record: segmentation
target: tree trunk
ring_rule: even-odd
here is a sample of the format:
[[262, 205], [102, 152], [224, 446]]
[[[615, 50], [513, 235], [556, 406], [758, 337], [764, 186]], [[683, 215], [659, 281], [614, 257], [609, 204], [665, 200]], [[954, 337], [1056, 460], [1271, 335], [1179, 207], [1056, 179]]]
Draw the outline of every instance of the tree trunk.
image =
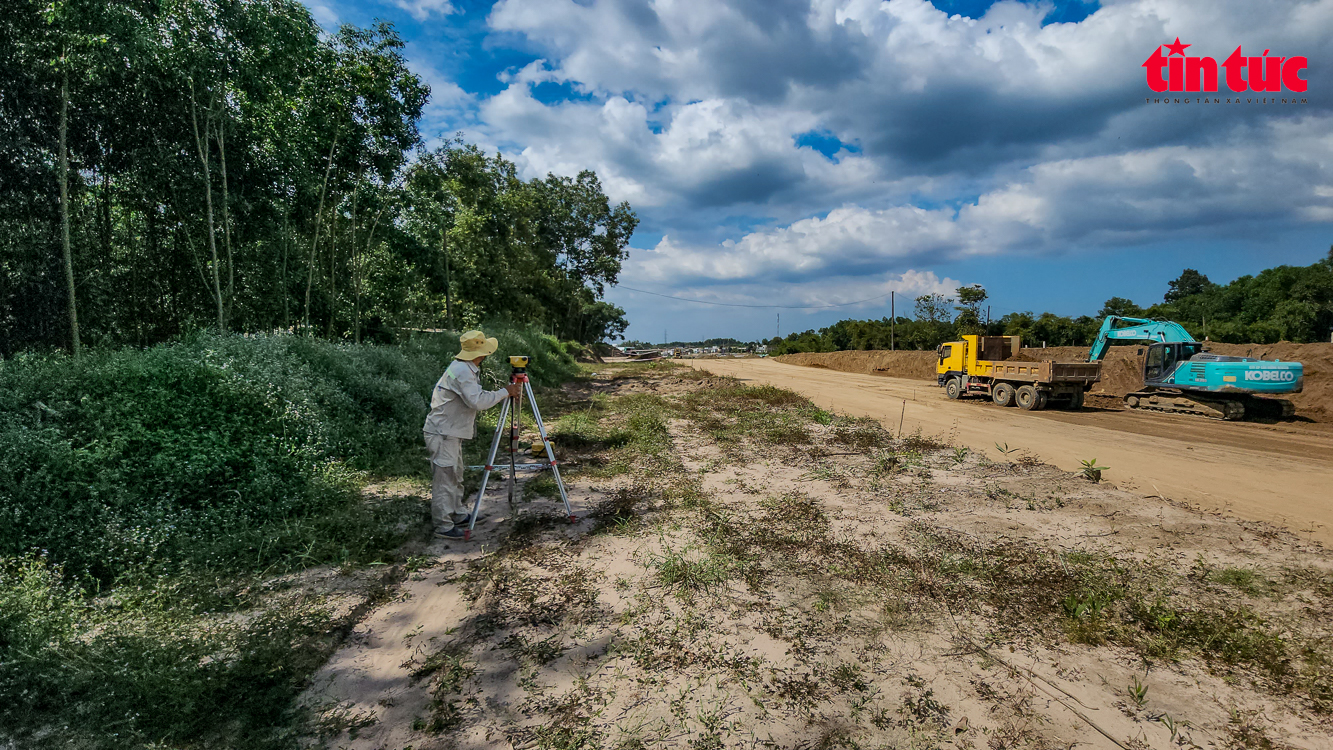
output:
[[200, 134], [193, 81], [190, 82], [192, 124], [198, 153], [204, 174], [206, 203], [206, 214], [208, 233], [208, 241], [212, 262], [213, 289], [216, 304], [219, 332], [225, 332], [226, 328], [222, 290], [218, 266], [219, 264], [215, 238], [215, 224], [211, 194], [211, 172], [208, 160], [208, 140], [209, 116], [205, 113], [203, 134]]
[[448, 329], [453, 330], [454, 326], [452, 311], [451, 274], [447, 241], [447, 230], [442, 229], [441, 233], [442, 253], [444, 259], [446, 282], [446, 311], [447, 325]]
[[103, 251], [104, 267], [110, 267], [112, 263], [112, 246], [113, 242], [111, 196], [109, 172], [103, 172], [102, 177], [102, 188], [98, 203], [98, 218], [99, 232]]
[[[157, 203], [145, 203], [143, 207], [145, 222], [147, 249], [147, 256], [156, 260], [162, 256], [157, 213]], [[149, 315], [141, 313], [139, 324], [140, 333], [139, 340], [139, 346], [143, 347], [149, 337], [143, 330], [147, 328], [146, 321]], [[160, 276], [154, 276], [150, 270], [150, 277], [155, 282], [148, 285], [155, 290], [160, 289]], [[147, 313], [148, 305], [144, 304], [141, 312]], [[140, 299], [144, 299], [142, 293]]]
[[[357, 272], [358, 284], [356, 292], [356, 307], [357, 313], [356, 336], [356, 342], [360, 344], [361, 319], [360, 315], [361, 297], [361, 275], [362, 269], [358, 266]], [[383, 207], [377, 214], [369, 232], [366, 244], [366, 253], [369, 254], [373, 241], [373, 237], [383, 211]]]
[[307, 285], [305, 295], [305, 305], [303, 321], [303, 326], [308, 332], [310, 325], [310, 315], [311, 293], [316, 260], [316, 252], [322, 217], [322, 212], [326, 194], [328, 180], [331, 170], [333, 156], [337, 138], [337, 130], [335, 130], [326, 164], [326, 170], [321, 189], [320, 198], [316, 214], [314, 235], [309, 258]]
[[177, 206], [176, 212], [180, 222], [180, 229], [185, 234], [187, 246], [191, 252], [192, 266], [199, 275], [203, 287], [208, 290], [209, 295], [213, 296], [213, 290], [208, 281], [204, 272], [204, 264], [199, 261], [198, 255], [188, 228], [188, 224], [184, 221], [183, 216]]
[[[290, 236], [289, 222], [290, 216], [290, 199], [284, 203], [284, 219], [282, 239], [282, 262], [280, 280], [280, 286], [283, 302], [283, 329], [290, 329], [289, 292], [287, 271]], [[285, 183], [284, 179], [284, 197], [286, 196]]]
[[330, 249], [329, 260], [329, 301], [330, 307], [329, 316], [326, 328], [326, 338], [332, 339], [337, 307], [336, 290], [336, 222], [338, 214], [337, 208], [339, 201], [335, 200], [331, 209], [331, 218], [328, 236]]
[[72, 350], [75, 357], [81, 356], [81, 345], [76, 303], [70, 234], [69, 217], [67, 133], [68, 125], [68, 70], [62, 53], [61, 105], [59, 128], [59, 177], [62, 247], [68, 299], [68, 310], [70, 319]]
[[226, 316], [230, 319], [234, 302], [234, 267], [229, 215], [229, 195], [225, 149], [225, 141], [223, 124], [221, 120], [216, 128], [216, 139], [219, 145], [220, 169], [223, 197], [222, 208], [225, 249], [228, 267], [228, 284], [226, 298]]
[[[354, 295], [358, 290], [358, 281], [356, 265], [357, 248], [356, 239], [356, 210], [360, 184], [364, 171], [358, 167], [357, 177], [353, 187], [353, 196], [351, 206], [349, 241], [349, 273]], [[354, 318], [353, 322], [354, 340], [359, 343], [359, 306], [354, 301]]]

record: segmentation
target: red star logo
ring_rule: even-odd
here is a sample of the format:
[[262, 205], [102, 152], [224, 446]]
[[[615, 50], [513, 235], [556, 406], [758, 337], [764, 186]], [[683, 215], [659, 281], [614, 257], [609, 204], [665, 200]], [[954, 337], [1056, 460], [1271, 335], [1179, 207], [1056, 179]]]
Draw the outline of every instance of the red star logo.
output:
[[1166, 49], [1170, 50], [1168, 56], [1176, 54], [1184, 55], [1184, 49], [1193, 45], [1187, 44], [1181, 44], [1178, 36], [1173, 44], [1164, 45]]

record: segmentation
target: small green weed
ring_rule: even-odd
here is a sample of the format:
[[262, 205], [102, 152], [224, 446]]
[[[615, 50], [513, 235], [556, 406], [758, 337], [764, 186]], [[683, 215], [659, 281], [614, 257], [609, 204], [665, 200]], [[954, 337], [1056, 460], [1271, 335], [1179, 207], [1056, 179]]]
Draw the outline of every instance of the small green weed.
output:
[[1127, 694], [1138, 710], [1142, 710], [1147, 702], [1148, 686], [1142, 683], [1138, 676], [1134, 674], [1132, 683], [1126, 689]]
[[1250, 596], [1261, 596], [1269, 590], [1270, 585], [1268, 580], [1259, 572], [1252, 569], [1242, 568], [1224, 568], [1207, 572], [1207, 580], [1233, 587]]
[[1095, 483], [1100, 482], [1102, 478], [1102, 472], [1109, 469], [1110, 467], [1097, 465], [1097, 458], [1081, 461], [1082, 469], [1082, 476], [1086, 479]]
[[675, 550], [668, 547], [659, 555], [649, 557], [649, 565], [656, 569], [656, 577], [664, 586], [681, 591], [699, 592], [716, 588], [723, 585], [733, 577], [737, 566], [735, 560], [725, 554], [703, 551], [688, 546], [680, 550]]

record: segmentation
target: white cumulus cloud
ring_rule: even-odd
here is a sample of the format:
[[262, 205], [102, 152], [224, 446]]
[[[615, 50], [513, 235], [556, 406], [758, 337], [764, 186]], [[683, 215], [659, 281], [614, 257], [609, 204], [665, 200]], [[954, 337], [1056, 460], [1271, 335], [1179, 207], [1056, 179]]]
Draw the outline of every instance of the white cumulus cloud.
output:
[[[945, 13], [923, 0], [500, 0], [487, 18], [493, 31], [524, 38], [542, 59], [501, 76], [505, 89], [477, 104], [476, 136], [513, 158], [527, 177], [595, 169], [613, 199], [631, 201], [654, 248], [634, 251], [625, 270], [626, 282], [763, 300], [774, 283], [819, 289], [821, 294], [981, 255], [1070, 252], [1184, 236], [1228, 237], [1291, 223], [1333, 221], [1333, 96], [1333, 0], [1306, 0], [1276, 5], [1239, 0], [1107, 0], [1082, 22], [1042, 24], [1050, 5], [1004, 0], [976, 19]], [[1222, 58], [1236, 47], [1308, 56], [1310, 89], [1299, 106], [1146, 104], [1142, 60], [1179, 35], [1190, 53]], [[573, 96], [542, 96], [553, 83]]]

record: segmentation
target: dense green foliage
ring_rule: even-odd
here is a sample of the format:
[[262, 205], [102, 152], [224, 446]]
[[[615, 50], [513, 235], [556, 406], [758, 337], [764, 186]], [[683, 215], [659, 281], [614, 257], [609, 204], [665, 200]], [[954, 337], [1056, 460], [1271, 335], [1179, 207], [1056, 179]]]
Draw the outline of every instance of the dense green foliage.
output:
[[0, 226], [0, 354], [73, 347], [76, 330], [85, 344], [149, 346], [201, 328], [254, 333], [299, 328], [330, 338], [379, 337], [383, 328], [464, 328], [480, 320], [509, 319], [587, 343], [624, 330], [623, 311], [598, 300], [616, 278], [637, 220], [627, 205], [611, 207], [594, 173], [522, 181], [511, 163], [455, 141], [423, 153], [418, 124], [430, 90], [406, 65], [399, 36], [388, 23], [323, 35], [304, 5], [294, 0], [9, 0], [0, 20]]
[[1225, 285], [1215, 284], [1193, 269], [1188, 269], [1172, 282], [1163, 302], [1144, 309], [1128, 308], [1123, 314], [1165, 318], [1180, 322], [1198, 338], [1205, 336], [1214, 341], [1237, 343], [1311, 342], [1328, 341], [1333, 328], [1333, 248], [1323, 260], [1306, 267], [1280, 266], [1267, 269], [1254, 276], [1243, 276]]
[[[431, 388], [458, 347], [456, 336], [424, 334], [401, 347], [340, 344], [287, 335], [249, 337], [206, 335], [145, 350], [95, 351], [76, 361], [63, 355], [26, 355], [0, 363], [0, 391], [8, 394], [0, 414], [0, 556], [38, 549], [76, 578], [106, 584], [130, 572], [156, 574], [188, 567], [218, 571], [264, 567], [307, 549], [314, 540], [323, 559], [341, 549], [380, 548], [382, 540], [359, 537], [374, 526], [308, 528], [307, 520], [335, 515], [351, 502], [340, 481], [350, 470], [408, 473], [419, 468], [420, 434]], [[537, 382], [557, 382], [572, 373], [572, 360], [552, 341], [529, 331], [503, 330], [501, 352], [530, 352]]]
[[[38, 556], [0, 561], [0, 728], [24, 747], [120, 749], [124, 748], [197, 746], [274, 748], [295, 746], [299, 723], [294, 704], [309, 675], [326, 659], [331, 613], [320, 605], [299, 605], [256, 613], [247, 612], [249, 601], [232, 590], [207, 598], [154, 593], [148, 598], [90, 602], [52, 566]], [[230, 619], [209, 618], [210, 610], [242, 614]]]
[[888, 320], [844, 320], [817, 331], [811, 330], [768, 341], [771, 354], [849, 350], [889, 350], [892, 327], [896, 349], [930, 349], [965, 333], [986, 333], [990, 335], [1017, 335], [1033, 346], [1090, 346], [1107, 315], [1173, 320], [1180, 323], [1197, 338], [1229, 343], [1326, 342], [1333, 331], [1333, 248], [1327, 257], [1307, 267], [1280, 266], [1264, 270], [1256, 276], [1245, 275], [1225, 285], [1214, 284], [1195, 269], [1187, 269], [1171, 283], [1163, 301], [1144, 308], [1127, 299], [1112, 296], [1094, 316], [1066, 317], [1051, 313], [1013, 312], [984, 324], [977, 308], [985, 297], [983, 289], [979, 300], [975, 287], [960, 288], [956, 316], [950, 321], [948, 310], [954, 299], [937, 295], [918, 297], [915, 318], [899, 316], [893, 327]]
[[[42, 745], [116, 747], [201, 743], [216, 735], [251, 746], [290, 745], [294, 698], [326, 655], [335, 614], [317, 603], [262, 608], [249, 579], [331, 562], [349, 564], [381, 562], [426, 520], [424, 504], [414, 499], [369, 503], [356, 492], [359, 474], [418, 474], [427, 468], [420, 432], [431, 389], [458, 348], [457, 335], [421, 333], [397, 347], [331, 342], [293, 335], [197, 335], [147, 349], [94, 350], [77, 359], [62, 354], [22, 355], [0, 363], [0, 517], [0, 734], [56, 729]], [[484, 368], [484, 379], [493, 387], [508, 370], [503, 359], [514, 352], [532, 355], [531, 375], [538, 385], [552, 385], [572, 377], [577, 367], [563, 344], [529, 327], [492, 329], [502, 346]], [[244, 615], [218, 620], [217, 612]]]

